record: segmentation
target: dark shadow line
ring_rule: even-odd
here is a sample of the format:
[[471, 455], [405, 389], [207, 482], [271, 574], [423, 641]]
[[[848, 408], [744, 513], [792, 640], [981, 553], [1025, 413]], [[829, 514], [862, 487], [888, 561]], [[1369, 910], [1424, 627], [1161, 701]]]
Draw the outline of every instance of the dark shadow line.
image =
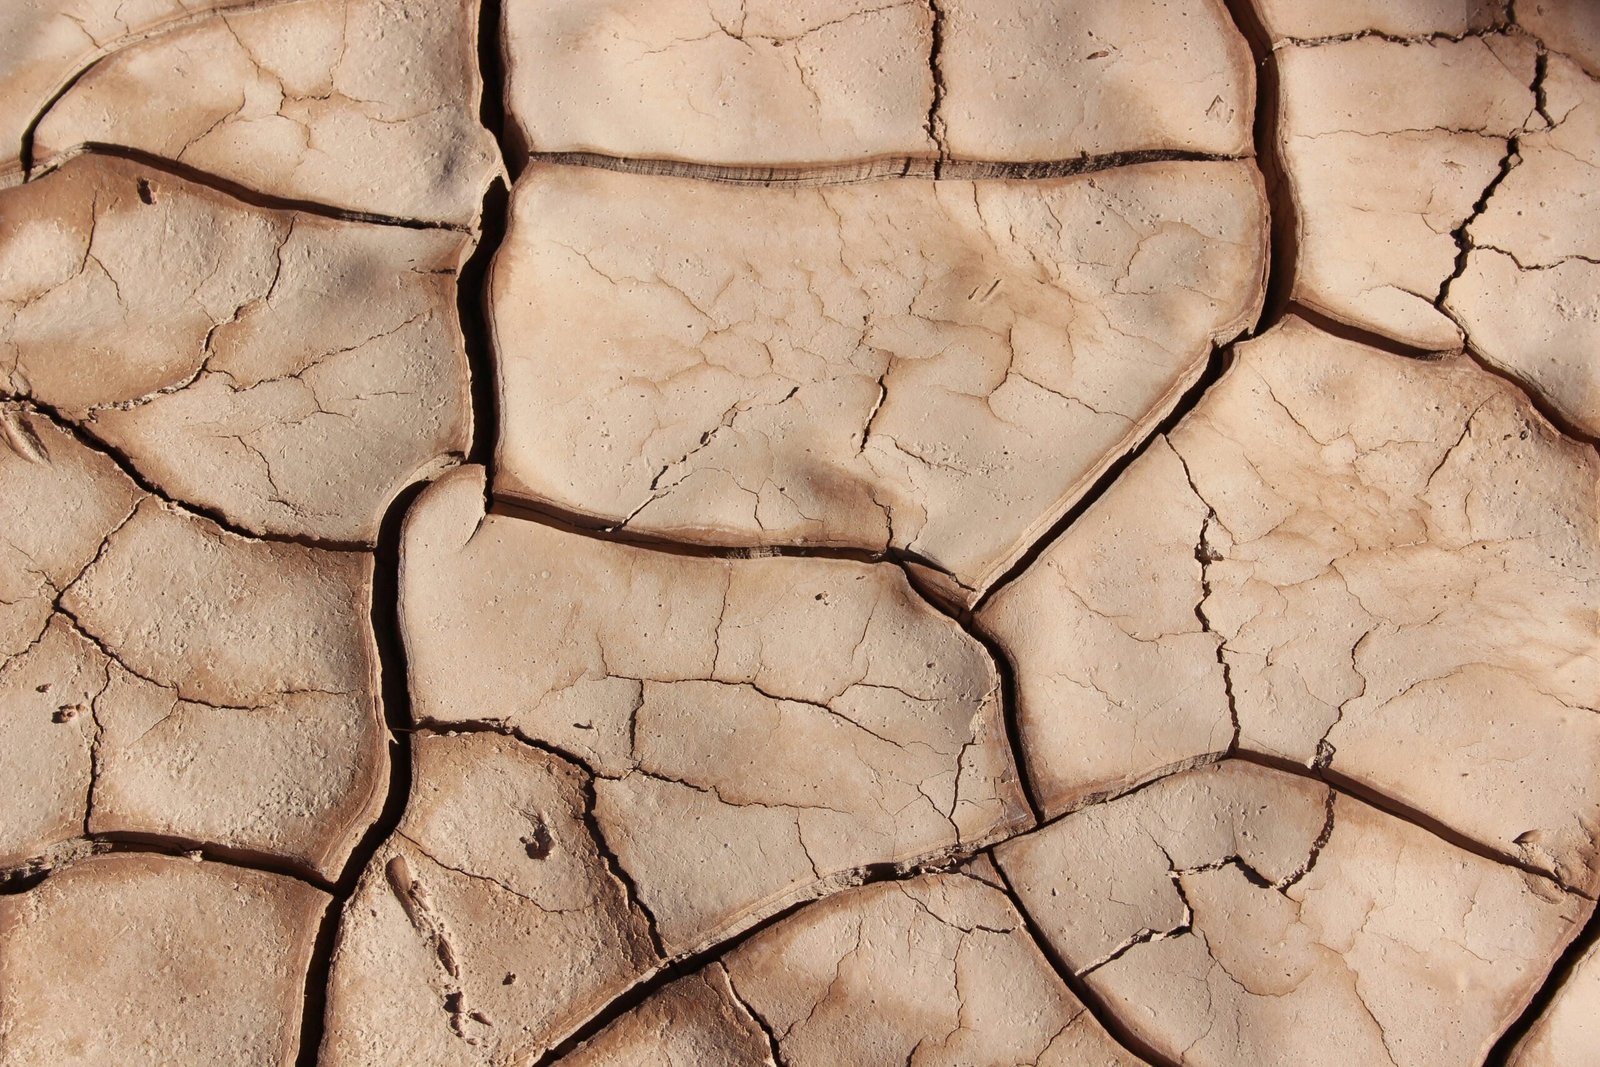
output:
[[[577, 512], [546, 503], [491, 495], [486, 514], [531, 522], [560, 532], [657, 553], [693, 558], [735, 560], [774, 558], [813, 558], [846, 561], [872, 565], [915, 565], [954, 579], [942, 567], [925, 557], [893, 547], [883, 550], [864, 549], [841, 546], [791, 544], [731, 545], [703, 544], [629, 530], [616, 522]], [[924, 590], [913, 580], [920, 593]]]
[[1107, 493], [1129, 467], [1147, 452], [1155, 440], [1166, 437], [1198, 404], [1207, 391], [1222, 378], [1233, 363], [1232, 343], [1214, 347], [1200, 375], [1179, 397], [1169, 412], [1138, 441], [1108, 466], [1080, 496], [1078, 500], [1037, 537], [1016, 559], [988, 585], [972, 607], [972, 613], [980, 613], [992, 598], [1035, 564], [1040, 557]]
[[1019, 719], [1020, 707], [1015, 667], [1004, 646], [984, 629], [972, 611], [946, 602], [921, 585], [909, 568], [903, 567], [909, 586], [934, 610], [952, 621], [972, 640], [982, 648], [994, 667], [999, 684], [1000, 714], [1019, 789], [1031, 816], [1031, 825], [1008, 836], [1017, 836], [1037, 828], [1043, 823], [1043, 812], [1032, 779], [1026, 756]]
[[393, 216], [344, 208], [315, 201], [286, 197], [264, 192], [194, 167], [139, 149], [103, 142], [91, 141], [82, 143], [51, 158], [29, 175], [29, 183], [40, 181], [75, 160], [87, 156], [98, 156], [125, 160], [173, 179], [208, 188], [245, 204], [265, 210], [290, 211], [344, 222], [422, 230], [437, 230], [468, 234], [472, 229], [464, 224]]
[[1294, 191], [1279, 145], [1282, 96], [1281, 79], [1276, 50], [1253, 0], [1223, 0], [1223, 4], [1250, 51], [1255, 63], [1255, 112], [1252, 127], [1255, 161], [1262, 174], [1269, 202], [1270, 232], [1266, 294], [1260, 318], [1249, 336], [1260, 335], [1282, 319], [1291, 301], [1298, 270], [1300, 218]]
[[1156, 1067], [1178, 1067], [1177, 1062], [1164, 1056], [1131, 1031], [1115, 1013], [1111, 1012], [1093, 988], [1070, 967], [1043, 933], [1015, 890], [1006, 872], [998, 861], [993, 866], [1011, 903], [1032, 941], [1062, 982], [1109, 1037], [1129, 1053]]
[[1594, 448], [1600, 449], [1600, 438], [1574, 425], [1545, 398], [1533, 385], [1516, 373], [1491, 362], [1473, 346], [1470, 339], [1464, 350], [1467, 357], [1483, 372], [1511, 385], [1532, 408], [1561, 435]]
[[493, 330], [488, 308], [489, 294], [488, 283], [493, 259], [504, 238], [509, 220], [509, 190], [498, 176], [491, 183], [485, 195], [481, 215], [481, 230], [478, 244], [458, 273], [456, 293], [457, 316], [467, 361], [473, 430], [466, 461], [486, 465], [492, 461], [500, 433], [499, 386], [493, 347]]
[[1462, 351], [1482, 372], [1508, 383], [1558, 434], [1593, 447], [1600, 448], [1600, 438], [1575, 425], [1549, 402], [1533, 384], [1511, 370], [1495, 365], [1474, 346], [1469, 337], [1463, 349], [1433, 350], [1411, 345], [1377, 331], [1342, 321], [1292, 300], [1285, 311], [1329, 335], [1401, 358], [1424, 362], [1436, 362]]
[[341, 916], [368, 864], [401, 822], [411, 791], [411, 707], [404, 642], [400, 622], [399, 591], [399, 549], [404, 518], [412, 503], [431, 483], [422, 480], [405, 488], [390, 502], [381, 524], [375, 556], [369, 617], [376, 657], [377, 687], [385, 730], [388, 765], [387, 788], [379, 810], [352, 849], [337, 880], [328, 887], [332, 896], [319, 924], [306, 977], [297, 1064], [301, 1067], [315, 1067], [325, 1033], [326, 1001], [332, 954]]
[[1331, 768], [1313, 769], [1297, 761], [1252, 750], [1240, 749], [1230, 754], [1229, 758], [1288, 774], [1327, 786], [1349, 798], [1423, 831], [1450, 846], [1496, 864], [1514, 869], [1549, 884], [1551, 888], [1584, 899], [1591, 899], [1589, 894], [1565, 884], [1553, 873], [1471, 838], [1418, 808], [1364, 784]]
[[148, 831], [98, 831], [53, 845], [55, 851], [82, 845], [84, 853], [58, 865], [42, 857], [37, 861], [28, 861], [0, 872], [0, 895], [10, 895], [29, 891], [48, 879], [57, 871], [98, 855], [141, 854], [190, 859], [197, 857], [204, 861], [291, 879], [325, 892], [332, 891], [333, 882], [309, 867], [282, 855], [255, 849], [225, 845], [182, 836]]
[[1567, 989], [1583, 956], [1600, 942], [1600, 908], [1592, 909], [1587, 919], [1576, 935], [1565, 947], [1555, 963], [1518, 1015], [1512, 1019], [1490, 1048], [1484, 1059], [1484, 1067], [1514, 1067], [1512, 1058], [1519, 1045], [1554, 1002], [1558, 995]]
[[528, 153], [514, 143], [506, 106], [506, 93], [509, 83], [506, 73], [506, 58], [503, 44], [504, 0], [480, 0], [478, 11], [477, 59], [482, 88], [479, 105], [479, 121], [494, 137], [504, 165], [513, 185], [527, 161]]
[[66, 416], [55, 406], [27, 395], [0, 393], [0, 402], [21, 406], [45, 419], [84, 447], [110, 460], [142, 492], [185, 513], [203, 520], [236, 537], [255, 542], [293, 545], [322, 551], [342, 553], [369, 553], [373, 547], [365, 542], [324, 539], [303, 535], [257, 531], [238, 525], [219, 510], [196, 502], [174, 497], [146, 477], [129, 456], [78, 421]]
[[1378, 350], [1402, 358], [1425, 362], [1437, 361], [1449, 355], [1451, 350], [1438, 350], [1412, 345], [1378, 331], [1339, 319], [1295, 300], [1289, 303], [1285, 313], [1299, 318], [1330, 336]]
[[642, 175], [676, 177], [717, 183], [766, 187], [802, 187], [840, 185], [888, 179], [967, 180], [1002, 179], [1032, 181], [1070, 177], [1118, 168], [1165, 162], [1236, 162], [1249, 157], [1168, 149], [1148, 149], [1034, 162], [993, 161], [914, 156], [879, 157], [844, 163], [781, 165], [716, 164], [655, 157], [627, 157], [587, 151], [538, 151], [527, 153], [527, 163], [587, 168]]

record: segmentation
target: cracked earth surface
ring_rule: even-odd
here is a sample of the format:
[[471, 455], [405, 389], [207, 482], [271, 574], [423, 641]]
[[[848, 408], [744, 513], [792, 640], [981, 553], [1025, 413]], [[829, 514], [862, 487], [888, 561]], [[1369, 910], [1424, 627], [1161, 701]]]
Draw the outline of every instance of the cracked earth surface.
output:
[[0, 534], [0, 1064], [454, 1064], [466, 1067], [1094, 1065], [1600, 1066], [1600, 129], [1600, 6], [1581, 0], [550, 0], [15, 0], [0, 11]]

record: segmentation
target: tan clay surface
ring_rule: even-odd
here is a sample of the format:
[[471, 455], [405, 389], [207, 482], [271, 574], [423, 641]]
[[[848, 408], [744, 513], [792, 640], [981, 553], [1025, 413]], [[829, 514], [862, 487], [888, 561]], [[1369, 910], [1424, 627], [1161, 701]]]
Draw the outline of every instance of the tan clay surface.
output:
[[267, 1067], [1600, 1067], [1600, 359], [1600, 3], [1549, 0], [11, 0], [0, 13], [0, 1067], [234, 1064]]
[[332, 1064], [394, 1062], [439, 1064], [524, 1062], [604, 1005], [656, 961], [647, 920], [593, 830], [594, 784], [579, 766], [554, 754], [493, 733], [418, 738], [413, 748], [413, 801], [391, 839], [371, 858], [345, 914], [334, 956], [329, 993], [330, 1023], [322, 1058]]
[[121, 855], [86, 859], [24, 894], [0, 899], [0, 933], [6, 947], [0, 962], [0, 1061], [7, 1064], [168, 1062], [228, 1065], [287, 1065], [295, 1062], [304, 985], [317, 923], [328, 895], [293, 879], [180, 857]]
[[466, 224], [475, 221], [484, 189], [496, 169], [491, 136], [479, 125], [473, 102], [480, 91], [475, 62], [476, 3], [466, 0], [291, 0], [254, 4], [177, 26], [118, 50], [90, 67], [43, 113], [33, 134], [33, 159], [43, 162], [91, 143], [128, 146], [282, 198], [315, 201], [358, 212]]
[[[370, 543], [393, 493], [448, 452], [464, 452], [470, 432], [464, 353], [456, 322], [454, 274], [466, 252], [460, 234], [335, 221], [305, 213], [261, 210], [207, 188], [108, 157], [84, 156], [8, 196], [9, 232], [0, 236], [0, 342], [13, 392], [47, 404], [127, 456], [137, 471], [167, 494], [221, 515], [253, 532]], [[78, 360], [64, 358], [65, 345], [85, 346]]]
[[1237, 364], [1168, 438], [1158, 438], [1121, 481], [1027, 573], [984, 608], [984, 622], [1017, 666], [1020, 723], [1038, 795], [1050, 813], [1236, 746], [1324, 770], [1382, 792], [1497, 851], [1514, 855], [1590, 892], [1600, 879], [1592, 828], [1600, 818], [1594, 766], [1600, 750], [1593, 695], [1600, 689], [1595, 607], [1600, 558], [1599, 465], [1592, 450], [1561, 439], [1506, 385], [1462, 362], [1420, 363], [1341, 341], [1293, 319], [1238, 349]]
[[[1061, 981], [1026, 932], [1019, 914], [1001, 891], [963, 875], [935, 875], [845, 891], [758, 935], [700, 973], [674, 983], [561, 1063], [575, 1067], [651, 1062], [724, 1063], [769, 1062], [761, 1055], [769, 1049], [777, 1062], [795, 1065], [908, 1062], [923, 1067], [983, 1062], [1052, 1065], [1130, 1065], [1141, 1062], [1116, 1046]], [[885, 973], [897, 975], [892, 985], [881, 982]], [[730, 1058], [733, 1049], [742, 1049], [745, 1058]]]
[[1256, 5], [1260, 20], [1275, 42], [1289, 39], [1300, 43], [1356, 34], [1371, 34], [1391, 37], [1460, 36], [1489, 29], [1502, 22], [1507, 5], [1490, 0], [1341, 0], [1335, 3], [1324, 0], [1260, 0]]
[[999, 680], [985, 649], [921, 600], [894, 566], [816, 559], [721, 560], [596, 541], [507, 515], [483, 515], [483, 472], [465, 467], [430, 487], [409, 514], [402, 549], [401, 606], [417, 718], [441, 725], [487, 719], [570, 756], [594, 775], [595, 819], [656, 923], [663, 945], [673, 954], [699, 947], [859, 869], [973, 849], [1029, 820], [1000, 723]]
[[1047, 182], [891, 181], [803, 189], [731, 189], [689, 179], [615, 174], [597, 169], [535, 165], [518, 184], [509, 236], [495, 267], [490, 302], [502, 362], [502, 432], [494, 492], [654, 536], [715, 545], [802, 544], [896, 551], [945, 573], [952, 598], [971, 600], [1107, 466], [1165, 414], [1200, 373], [1213, 343], [1236, 335], [1255, 314], [1261, 298], [1265, 226], [1259, 191], [1246, 164], [1169, 163]]
[[1536, 1021], [1526, 1038], [1515, 1050], [1509, 1062], [1515, 1067], [1586, 1067], [1600, 1062], [1600, 953], [1592, 946], [1578, 962], [1547, 1012]]
[[[7, 554], [31, 580], [16, 588], [5, 628], [8, 659], [0, 675], [6, 718], [3, 856], [15, 864], [81, 834], [143, 835], [275, 855], [313, 871], [337, 871], [380, 800], [384, 776], [371, 639], [365, 616], [372, 564], [361, 555], [250, 541], [138, 490], [113, 463], [39, 415], [13, 405], [4, 415], [13, 447], [0, 452], [0, 484], [24, 521], [7, 530]], [[27, 784], [42, 762], [53, 771], [33, 789]]]
[[560, 4], [508, 3], [504, 44], [507, 107], [520, 151], [579, 152], [731, 165], [813, 164], [904, 157], [1044, 161], [1147, 149], [1244, 156], [1250, 152], [1250, 56], [1218, 0], [1203, 0], [1179, 9], [1156, 0], [1103, 4], [1088, 0], [665, 0], [577, 0]]
[[224, 9], [246, 6], [251, 0], [132, 0], [112, 4], [97, 0], [14, 0], [0, 9], [0, 106], [0, 175], [12, 176], [20, 168], [25, 139], [50, 101], [99, 59], [133, 43], [171, 31]]
[[[1474, 215], [1474, 205], [1499, 172], [1510, 139], [1541, 123], [1532, 89], [1537, 51], [1525, 38], [1502, 35], [1406, 44], [1370, 37], [1310, 46], [1286, 45], [1278, 50], [1283, 86], [1280, 126], [1281, 152], [1298, 203], [1301, 250], [1293, 291], [1299, 300], [1342, 321], [1369, 327], [1410, 346], [1443, 351], [1461, 344], [1460, 330], [1436, 305], [1443, 285], [1453, 274], [1459, 249], [1452, 232]], [[1431, 91], [1413, 96], [1383, 92], [1390, 81], [1429, 86]]]
[[1551, 55], [1541, 86], [1549, 126], [1521, 137], [1516, 162], [1466, 233], [1472, 248], [1463, 271], [1450, 287], [1446, 305], [1487, 360], [1532, 387], [1563, 421], [1592, 436], [1600, 432], [1600, 362], [1591, 357], [1600, 342], [1600, 190], [1592, 178], [1600, 162], [1600, 83], [1564, 56]]
[[1197, 1064], [1476, 1063], [1528, 997], [1529, 981], [1549, 967], [1589, 902], [1497, 863], [1450, 847], [1425, 831], [1298, 776], [1230, 762], [1170, 777], [1140, 793], [1084, 811], [998, 848], [998, 863], [1062, 960], [1163, 1060]]

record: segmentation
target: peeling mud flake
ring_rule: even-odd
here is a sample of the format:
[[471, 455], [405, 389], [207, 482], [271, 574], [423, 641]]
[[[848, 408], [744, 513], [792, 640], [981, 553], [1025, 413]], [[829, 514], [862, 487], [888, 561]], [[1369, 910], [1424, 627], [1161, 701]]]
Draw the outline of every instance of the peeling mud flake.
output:
[[1238, 156], [1249, 152], [1250, 59], [1247, 47], [1216, 0], [1176, 8], [1156, 0], [1103, 4], [1088, 0], [688, 0], [636, 6], [581, 0], [569, 4], [505, 4], [506, 99], [520, 151], [580, 152], [738, 166], [864, 163], [885, 157], [1043, 161], [1127, 151], [1162, 150]]
[[1028, 821], [1001, 720], [998, 677], [982, 646], [922, 601], [894, 566], [808, 558], [729, 560], [609, 543], [505, 515], [483, 515], [483, 471], [467, 467], [435, 483], [408, 516], [402, 552], [401, 602], [415, 715], [441, 727], [484, 719], [568, 754], [595, 774], [595, 818], [671, 953], [690, 951], [841, 882], [868, 865], [912, 864], [972, 851]]
[[1594, 1062], [1600, 1046], [1600, 949], [1591, 946], [1555, 993], [1552, 1000], [1507, 1060], [1509, 1067], [1583, 1067]]
[[[494, 733], [419, 735], [413, 740], [412, 796], [400, 825], [372, 858], [344, 912], [334, 952], [321, 1063], [333, 1065], [526, 1063], [557, 1042], [659, 961], [650, 939], [649, 916], [632, 900], [593, 824], [593, 783], [588, 772], [559, 756]], [[529, 850], [530, 836], [544, 841], [536, 856]]]
[[1294, 272], [1293, 298], [1335, 319], [1383, 334], [1407, 346], [1441, 352], [1459, 347], [1463, 335], [1438, 305], [1466, 242], [1461, 232], [1515, 154], [1515, 138], [1540, 121], [1532, 88], [1537, 66], [1536, 45], [1524, 36], [1496, 35], [1410, 44], [1370, 37], [1305, 47], [1288, 45], [1275, 52], [1282, 86], [1278, 127], [1279, 147], [1300, 218], [1299, 250]]
[[135, 41], [167, 31], [217, 10], [249, 4], [254, 0], [131, 0], [110, 4], [95, 0], [9, 0], [0, 10], [0, 128], [0, 186], [5, 185], [8, 172], [19, 170], [26, 137], [55, 96], [96, 60]]
[[258, 1067], [295, 1064], [305, 978], [318, 921], [329, 897], [296, 880], [211, 862], [142, 854], [93, 857], [56, 873], [24, 894], [0, 897], [0, 1063], [8, 1065], [138, 1063], [209, 1064]]
[[1565, 57], [1550, 54], [1541, 84], [1542, 108], [1554, 125], [1527, 133], [1518, 140], [1517, 166], [1509, 171], [1465, 234], [1471, 247], [1460, 275], [1450, 286], [1444, 308], [1463, 326], [1476, 351], [1488, 362], [1523, 383], [1566, 425], [1591, 438], [1600, 437], [1600, 292], [1600, 181], [1600, 84]]
[[1319, 42], [1332, 38], [1355, 36], [1380, 36], [1386, 38], [1460, 37], [1490, 30], [1504, 24], [1509, 3], [1500, 0], [1324, 0], [1246, 0], [1259, 10], [1261, 21], [1275, 42], [1291, 41], [1297, 45]]
[[1593, 771], [1600, 749], [1594, 694], [1600, 690], [1595, 601], [1600, 581], [1600, 460], [1547, 425], [1514, 388], [1461, 359], [1420, 363], [1337, 339], [1293, 318], [1237, 350], [1237, 362], [1165, 440], [1159, 440], [1038, 562], [978, 615], [1015, 664], [1022, 746], [1046, 814], [1065, 811], [1237, 746], [1267, 758], [1300, 764], [1391, 798], [1499, 855], [1528, 864], [1588, 893], [1600, 882], [1593, 827], [1600, 825], [1600, 798]]
[[37, 163], [65, 155], [88, 143], [126, 146], [270, 195], [374, 215], [468, 226], [476, 223], [484, 189], [500, 167], [492, 136], [478, 121], [479, 80], [476, 50], [477, 0], [304, 0], [296, 3], [270, 3], [188, 22], [150, 39], [130, 43], [89, 68], [41, 117], [32, 152]]
[[1170, 777], [1138, 793], [1069, 816], [1043, 830], [999, 846], [997, 861], [1045, 938], [1114, 1016], [1164, 1060], [1192, 1065], [1389, 1063], [1398, 1067], [1478, 1062], [1521, 1009], [1593, 904], [1546, 881], [1462, 851], [1425, 831], [1300, 776], [1231, 762]]
[[0, 764], [10, 769], [0, 788], [0, 853], [8, 864], [44, 854], [67, 838], [83, 835], [146, 836], [270, 855], [310, 872], [335, 874], [377, 804], [384, 778], [382, 727], [374, 685], [375, 653], [366, 617], [371, 591], [371, 558], [244, 539], [139, 490], [110, 459], [26, 407], [17, 417], [48, 460], [0, 450], [0, 493], [19, 503], [0, 532], [0, 550], [13, 560], [5, 622], [6, 658], [1, 668]]
[[513, 198], [512, 229], [493, 266], [491, 313], [500, 355], [503, 407], [493, 492], [633, 532], [702, 544], [835, 546], [901, 553], [926, 565], [948, 600], [967, 603], [1161, 418], [1200, 374], [1214, 343], [1242, 332], [1260, 308], [1265, 257], [1264, 200], [1252, 168], [1242, 163], [1159, 163], [1052, 181], [892, 181], [807, 189], [760, 189], [558, 166], [533, 166]]
[[[925, 875], [902, 882], [878, 884], [845, 891], [766, 929], [716, 962], [651, 996], [561, 1063], [565, 1067], [617, 1067], [634, 1063], [731, 1064], [774, 1063], [788, 1067], [829, 1067], [836, 1064], [909, 1064], [926, 1067], [984, 1064], [1033, 1064], [1042, 1067], [1129, 1067], [1142, 1062], [1118, 1047], [1055, 974], [1003, 892], [962, 875]], [[691, 1058], [701, 1049], [718, 1050], [706, 1059]], [[744, 1059], [725, 1058], [731, 1049], [744, 1049]]]
[[0, 192], [8, 225], [0, 233], [0, 358], [10, 371], [7, 392], [43, 403], [123, 454], [131, 467], [156, 488], [251, 532], [370, 544], [390, 498], [419, 473], [465, 450], [471, 434], [466, 359], [456, 313], [454, 272], [468, 251], [462, 234], [342, 222], [300, 212], [256, 208], [215, 190], [112, 157], [85, 156], [23, 187]]
[[383, 732], [374, 685], [375, 653], [365, 617], [370, 596], [371, 559], [362, 555], [322, 553], [297, 546], [247, 542], [148, 499], [62, 600], [62, 608], [110, 659], [111, 683], [98, 706], [103, 750], [90, 827], [95, 833], [145, 830], [283, 855], [324, 874], [338, 871], [381, 797], [384, 778]]

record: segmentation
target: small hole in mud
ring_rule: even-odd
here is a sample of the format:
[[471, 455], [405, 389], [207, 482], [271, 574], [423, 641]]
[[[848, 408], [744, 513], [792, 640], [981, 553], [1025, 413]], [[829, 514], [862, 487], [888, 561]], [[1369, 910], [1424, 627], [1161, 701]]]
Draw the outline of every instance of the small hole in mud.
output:
[[139, 197], [142, 202], [147, 205], [153, 205], [155, 202], [153, 188], [149, 181], [141, 178], [137, 180], [137, 188]]
[[536, 814], [528, 816], [531, 827], [531, 833], [520, 840], [525, 847], [527, 855], [533, 860], [542, 860], [550, 854], [553, 846], [552, 836], [544, 819]]

